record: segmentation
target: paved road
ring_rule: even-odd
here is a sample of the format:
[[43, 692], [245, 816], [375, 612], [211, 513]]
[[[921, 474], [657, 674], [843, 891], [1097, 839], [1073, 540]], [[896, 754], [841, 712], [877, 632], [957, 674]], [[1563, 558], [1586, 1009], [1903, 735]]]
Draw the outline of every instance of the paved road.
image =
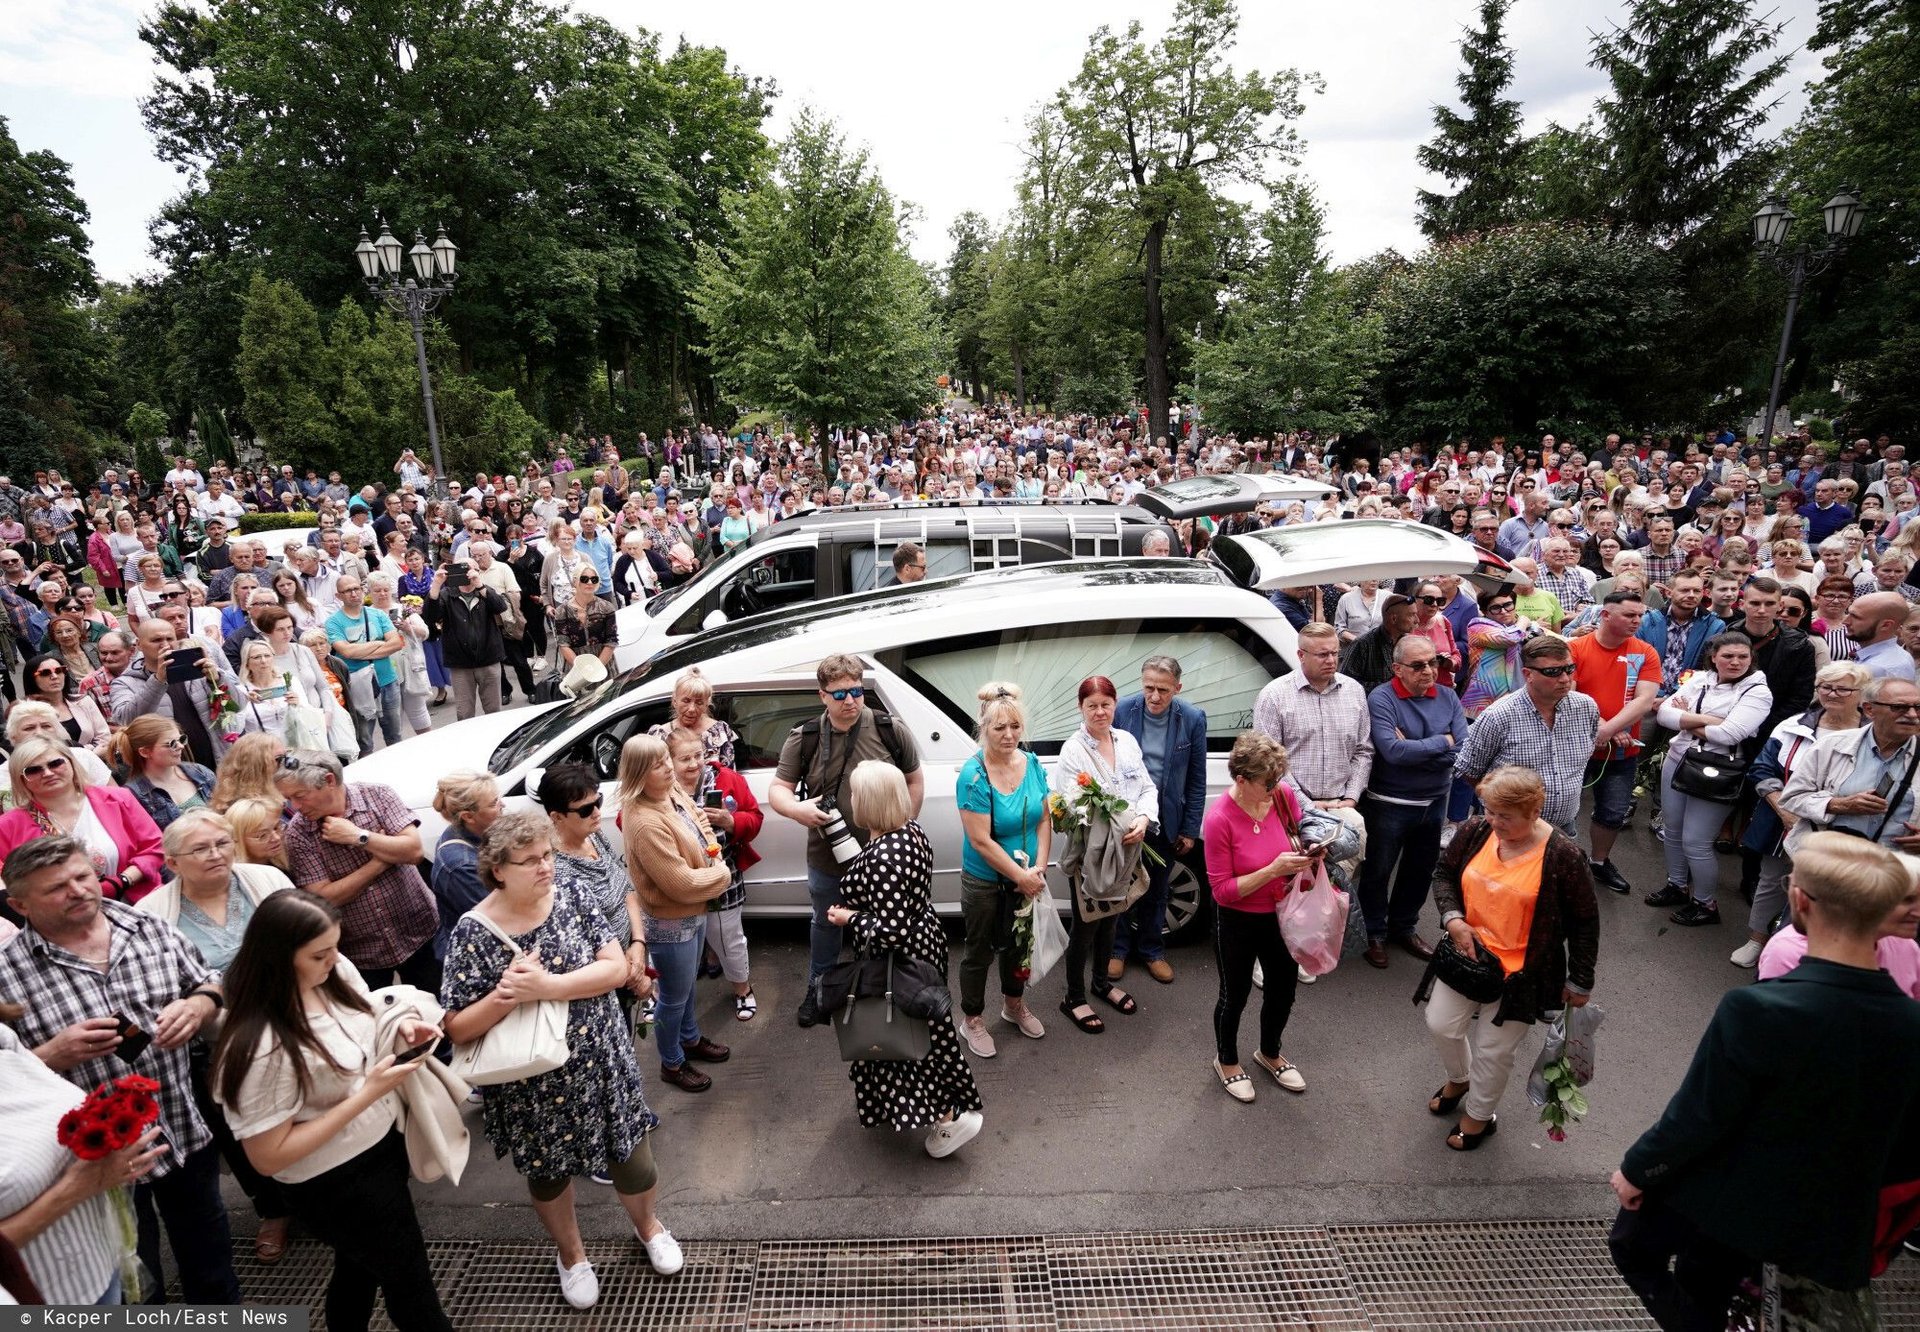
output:
[[[769, 1239], [1279, 1226], [1608, 1215], [1612, 1199], [1604, 1181], [1624, 1148], [1656, 1115], [1675, 1086], [1719, 994], [1748, 977], [1725, 960], [1742, 935], [1732, 916], [1718, 931], [1671, 928], [1663, 913], [1603, 891], [1597, 1001], [1607, 1009], [1590, 1115], [1565, 1144], [1548, 1143], [1524, 1097], [1523, 1074], [1538, 1044], [1530, 1040], [1502, 1106], [1502, 1136], [1475, 1154], [1450, 1153], [1423, 1102], [1443, 1078], [1411, 994], [1421, 968], [1402, 953], [1384, 973], [1354, 959], [1300, 994], [1284, 1047], [1310, 1082], [1305, 1096], [1263, 1086], [1253, 1106], [1229, 1101], [1208, 1068], [1215, 977], [1210, 948], [1175, 950], [1176, 982], [1164, 988], [1135, 973], [1143, 1011], [1093, 1038], [1071, 1029], [1056, 1011], [1062, 981], [1049, 976], [1034, 998], [1050, 1029], [1037, 1043], [999, 1026], [1000, 1056], [973, 1064], [986, 1104], [986, 1131], [955, 1158], [934, 1162], [921, 1151], [920, 1135], [860, 1130], [830, 1032], [798, 1029], [792, 1019], [805, 966], [804, 928], [793, 922], [750, 929], [759, 1015], [750, 1025], [734, 1022], [723, 981], [701, 981], [698, 1003], [705, 1031], [735, 1049], [709, 1093], [694, 1096], [659, 1083], [650, 1045], [641, 1051], [649, 1098], [665, 1123], [656, 1140], [664, 1217], [680, 1236], [703, 1239]], [[476, 1134], [475, 1159], [461, 1188], [415, 1186], [428, 1235], [441, 1238], [528, 1238], [537, 1233], [523, 1185]], [[1658, 845], [1641, 826], [1624, 837], [1616, 858], [1641, 892], [1659, 884]], [[583, 1183], [583, 1227], [601, 1237], [620, 1232], [620, 1216], [609, 1194]]]

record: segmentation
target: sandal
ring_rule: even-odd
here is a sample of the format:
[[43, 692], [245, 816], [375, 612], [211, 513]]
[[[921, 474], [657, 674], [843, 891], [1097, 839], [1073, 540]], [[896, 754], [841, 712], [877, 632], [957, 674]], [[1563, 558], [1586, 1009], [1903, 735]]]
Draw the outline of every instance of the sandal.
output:
[[[1104, 1023], [1099, 1017], [1091, 1012], [1090, 1005], [1083, 1004], [1076, 1006], [1063, 999], [1059, 1006], [1061, 1012], [1082, 1031], [1089, 1034], [1099, 1034], [1104, 1031]], [[1086, 1017], [1080, 1017], [1076, 1011], [1076, 1007], [1089, 1009]]]
[[290, 1218], [263, 1219], [254, 1241], [255, 1258], [263, 1265], [272, 1266], [283, 1258], [287, 1250]]
[[[1437, 1116], [1444, 1116], [1450, 1114], [1458, 1107], [1469, 1087], [1467, 1083], [1456, 1084], [1450, 1081], [1436, 1091], [1427, 1104], [1429, 1112]], [[1446, 1094], [1446, 1087], [1456, 1085], [1462, 1088], [1460, 1092], [1450, 1096]]]
[[1477, 1149], [1497, 1132], [1498, 1118], [1494, 1116], [1488, 1120], [1482, 1131], [1471, 1134], [1465, 1133], [1457, 1123], [1454, 1130], [1445, 1139], [1446, 1145], [1451, 1149], [1457, 1151], [1472, 1151]]
[[757, 1014], [757, 1000], [753, 992], [749, 990], [748, 994], [735, 996], [734, 1003], [736, 1019], [743, 1022], [751, 1020]]
[[1138, 1005], [1134, 997], [1115, 986], [1109, 986], [1102, 990], [1096, 991], [1097, 996], [1123, 1015], [1131, 1016], [1138, 1012]]

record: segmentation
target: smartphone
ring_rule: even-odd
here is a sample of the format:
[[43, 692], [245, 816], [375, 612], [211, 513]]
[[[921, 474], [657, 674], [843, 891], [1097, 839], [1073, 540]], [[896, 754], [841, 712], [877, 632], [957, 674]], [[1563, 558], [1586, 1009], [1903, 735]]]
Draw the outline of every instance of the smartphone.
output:
[[706, 793], [703, 799], [703, 807], [710, 809], [724, 809], [724, 793], [716, 788]]
[[154, 1038], [123, 1014], [117, 1011], [109, 1015], [116, 1023], [116, 1033], [121, 1040], [112, 1053], [129, 1065], [133, 1064], [146, 1052]]
[[178, 647], [169, 653], [166, 660], [165, 679], [167, 683], [187, 683], [202, 678], [203, 649], [197, 646]]
[[433, 1039], [396, 1055], [394, 1064], [404, 1064], [414, 1062], [423, 1058], [434, 1049], [437, 1044], [437, 1039]]

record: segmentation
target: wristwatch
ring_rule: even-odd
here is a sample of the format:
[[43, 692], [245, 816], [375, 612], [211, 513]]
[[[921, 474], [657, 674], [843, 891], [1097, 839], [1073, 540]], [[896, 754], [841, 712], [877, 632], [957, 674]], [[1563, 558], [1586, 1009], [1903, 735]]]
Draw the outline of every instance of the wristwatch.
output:
[[370, 839], [370, 834], [363, 830], [358, 833], [357, 845], [364, 848], [368, 843]]

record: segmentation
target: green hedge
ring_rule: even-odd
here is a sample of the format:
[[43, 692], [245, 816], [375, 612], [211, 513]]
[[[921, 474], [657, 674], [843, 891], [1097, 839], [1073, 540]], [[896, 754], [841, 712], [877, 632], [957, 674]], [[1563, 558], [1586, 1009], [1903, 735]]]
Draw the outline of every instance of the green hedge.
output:
[[242, 535], [290, 529], [314, 527], [318, 525], [317, 513], [310, 511], [295, 511], [291, 512], [253, 512], [242, 514], [238, 530]]

